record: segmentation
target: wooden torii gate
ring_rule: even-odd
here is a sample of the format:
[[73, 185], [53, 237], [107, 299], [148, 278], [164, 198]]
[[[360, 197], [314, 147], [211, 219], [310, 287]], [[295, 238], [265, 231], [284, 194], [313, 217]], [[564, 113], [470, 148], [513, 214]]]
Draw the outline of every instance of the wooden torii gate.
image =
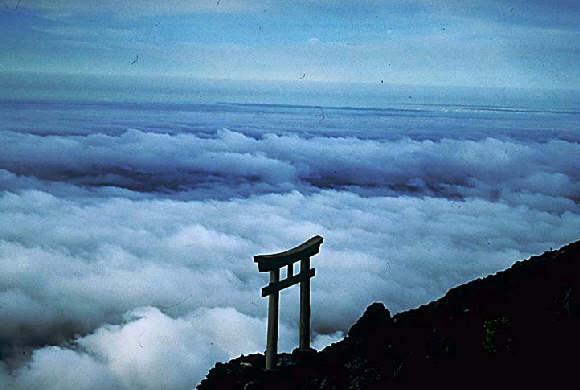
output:
[[[258, 265], [259, 272], [270, 272], [270, 283], [262, 289], [262, 297], [269, 296], [266, 360], [266, 370], [274, 367], [276, 363], [278, 334], [279, 291], [300, 282], [300, 317], [299, 350], [310, 350], [310, 278], [315, 276], [315, 269], [310, 267], [310, 257], [316, 255], [323, 240], [321, 236], [317, 235], [298, 246], [289, 250], [275, 254], [254, 256], [254, 260]], [[288, 266], [286, 279], [280, 281], [280, 268]], [[293, 264], [300, 260], [300, 273], [293, 275]]]

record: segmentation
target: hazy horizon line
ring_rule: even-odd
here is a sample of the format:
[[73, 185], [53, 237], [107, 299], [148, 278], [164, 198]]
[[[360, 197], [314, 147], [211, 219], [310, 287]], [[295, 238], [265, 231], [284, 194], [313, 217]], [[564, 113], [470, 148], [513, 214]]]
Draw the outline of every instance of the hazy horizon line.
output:
[[227, 78], [205, 77], [189, 75], [169, 74], [146, 74], [110, 73], [66, 72], [42, 71], [22, 70], [0, 70], [0, 74], [7, 75], [25, 75], [52, 76], [101, 77], [137, 79], [143, 80], [147, 79], [164, 80], [162, 79], [173, 80], [224, 82], [241, 83], [245, 82], [254, 83], [287, 83], [295, 85], [305, 84], [320, 85], [336, 85], [387, 86], [417, 88], [435, 89], [446, 88], [493, 90], [534, 91], [543, 91], [573, 93], [580, 93], [580, 88], [546, 88], [534, 86], [486, 85], [442, 84], [417, 84], [389, 82], [384, 80], [370, 81], [328, 80], [292, 78], [265, 78], [261, 79], [243, 78]]

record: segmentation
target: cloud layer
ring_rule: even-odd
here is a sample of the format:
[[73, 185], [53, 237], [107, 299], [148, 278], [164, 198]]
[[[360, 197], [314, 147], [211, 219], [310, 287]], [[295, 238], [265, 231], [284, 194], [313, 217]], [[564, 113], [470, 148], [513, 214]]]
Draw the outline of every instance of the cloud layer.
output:
[[[112, 117], [86, 123], [86, 128], [45, 131], [46, 123], [16, 130], [8, 118], [0, 132], [0, 339], [0, 388], [88, 389], [192, 388], [215, 362], [265, 349], [266, 302], [258, 295], [268, 278], [257, 271], [251, 256], [286, 249], [317, 233], [326, 237], [320, 254], [312, 260], [318, 272], [312, 283], [314, 346], [321, 347], [338, 338], [373, 299], [382, 301], [395, 312], [432, 300], [454, 285], [503, 268], [514, 261], [579, 238], [580, 224], [577, 160], [580, 149], [573, 127], [566, 131], [513, 131], [457, 132], [434, 127], [415, 132], [381, 126], [388, 124], [376, 111], [342, 110], [340, 122], [327, 112], [320, 131], [304, 126], [304, 110], [318, 113], [321, 109], [252, 106], [237, 113], [214, 113], [255, 125], [233, 131], [218, 125], [189, 128], [183, 123], [169, 131], [151, 130], [154, 114], [144, 109], [139, 120], [133, 111], [123, 109], [115, 115], [142, 124], [119, 130]], [[297, 342], [298, 292], [295, 287], [282, 293], [281, 350], [291, 350]], [[509, 122], [533, 128], [520, 112], [496, 111], [487, 126]], [[405, 112], [399, 123], [424, 123], [415, 116], [432, 114]], [[160, 114], [179, 123], [185, 113], [168, 111]], [[27, 111], [32, 117], [43, 117], [51, 106]], [[65, 114], [73, 124], [82, 107]], [[366, 135], [355, 124], [370, 126]], [[479, 121], [481, 112], [468, 112]], [[554, 117], [574, 115], [551, 113]]]
[[26, 183], [26, 177], [21, 180], [9, 172], [53, 182], [65, 182], [84, 187], [115, 187], [141, 192], [179, 193], [183, 196], [221, 198], [262, 193], [296, 190], [309, 192], [322, 188], [345, 189], [368, 195], [391, 195], [400, 193], [459, 198], [472, 197], [531, 205], [538, 209], [554, 211], [576, 210], [580, 186], [576, 162], [579, 150], [576, 142], [553, 139], [543, 142], [529, 142], [488, 138], [475, 141], [444, 138], [436, 141], [405, 138], [393, 140], [364, 140], [352, 136], [332, 137], [266, 134], [257, 138], [227, 130], [220, 130], [213, 136], [182, 133], [174, 135], [130, 130], [116, 136], [95, 133], [83, 136], [40, 136], [5, 131], [1, 136], [10, 146], [0, 157], [0, 164], [8, 169], [2, 174], [17, 186], [19, 181]]
[[[252, 328], [231, 335], [215, 326], [234, 321], [227, 316], [213, 315], [205, 327], [188, 330], [198, 333], [195, 343], [183, 346], [189, 373], [182, 378], [201, 377], [211, 362], [228, 358], [221, 349], [200, 347], [203, 342], [233, 348], [235, 353], [259, 351], [263, 347], [265, 304], [258, 296], [259, 288], [267, 283], [251, 261], [251, 255], [288, 247], [315, 233], [323, 234], [328, 241], [314, 263], [318, 270], [313, 297], [313, 327], [318, 334], [341, 331], [357, 317], [368, 302], [380, 298], [393, 310], [408, 308], [436, 297], [455, 284], [505, 267], [513, 260], [574, 239], [580, 227], [580, 216], [570, 212], [559, 214], [482, 200], [452, 201], [434, 198], [390, 197], [365, 198], [348, 192], [325, 191], [308, 197], [297, 192], [225, 201], [174, 201], [113, 199], [85, 201], [59, 199], [43, 192], [28, 191], [18, 194], [5, 194], [1, 199], [3, 241], [0, 249], [3, 271], [0, 280], [4, 290], [0, 297], [2, 317], [1, 336], [6, 345], [59, 345], [76, 334], [87, 334], [105, 323], [133, 323], [126, 313], [141, 307], [155, 306], [160, 310], [153, 318], [188, 323], [188, 314], [205, 307], [234, 307], [225, 311]], [[289, 291], [283, 298], [283, 322], [292, 329], [296, 325], [298, 301], [296, 291]], [[102, 347], [113, 353], [115, 346], [97, 337], [86, 336]], [[155, 362], [163, 361], [166, 352], [153, 349]], [[282, 337], [286, 346], [293, 345], [292, 339]], [[114, 331], [96, 331], [100, 335], [118, 332], [120, 328]], [[168, 328], [164, 337], [171, 337], [173, 330]], [[346, 275], [352, 282], [345, 288]], [[115, 377], [126, 378], [117, 372]]]

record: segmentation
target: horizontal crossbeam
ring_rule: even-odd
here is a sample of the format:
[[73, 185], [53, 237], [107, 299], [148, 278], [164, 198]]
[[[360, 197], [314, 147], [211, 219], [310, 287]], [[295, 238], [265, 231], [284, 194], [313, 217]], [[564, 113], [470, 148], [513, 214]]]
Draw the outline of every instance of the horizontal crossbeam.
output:
[[289, 250], [274, 254], [266, 255], [260, 255], [254, 256], [254, 262], [258, 263], [258, 268], [260, 272], [265, 272], [274, 270], [303, 259], [311, 257], [319, 252], [319, 248], [323, 241], [323, 237], [317, 235], [298, 246]]
[[306, 272], [302, 272], [294, 276], [290, 277], [278, 282], [269, 283], [266, 287], [262, 288], [262, 297], [265, 297], [269, 295], [277, 292], [285, 288], [289, 287], [302, 281], [308, 280], [310, 278], [315, 276], [315, 269], [311, 268]]

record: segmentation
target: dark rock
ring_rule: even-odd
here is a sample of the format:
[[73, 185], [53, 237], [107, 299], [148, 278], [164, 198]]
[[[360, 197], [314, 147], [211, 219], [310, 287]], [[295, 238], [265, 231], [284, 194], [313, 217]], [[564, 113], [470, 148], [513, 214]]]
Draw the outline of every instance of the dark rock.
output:
[[260, 388], [261, 387], [257, 384], [258, 383], [254, 381], [250, 381], [246, 383], [245, 383], [243, 387], [243, 390], [256, 390]]
[[557, 250], [516, 263], [508, 270], [455, 287], [439, 300], [392, 317], [382, 303], [373, 303], [350, 329], [346, 338], [320, 351], [297, 351], [279, 356], [277, 370], [264, 371], [264, 355], [251, 355], [235, 359], [226, 364], [217, 363], [197, 389], [241, 390], [274, 389], [279, 390], [302, 389], [412, 389], [435, 388], [457, 389], [478, 388], [578, 388], [577, 355], [580, 350], [580, 313], [578, 294], [580, 290], [580, 241]]
[[375, 302], [368, 307], [361, 318], [351, 327], [348, 333], [348, 336], [354, 338], [362, 338], [366, 337], [371, 333], [392, 326], [393, 322], [389, 311], [381, 302]]
[[305, 366], [315, 364], [317, 356], [317, 351], [311, 348], [306, 350], [297, 348], [293, 351], [291, 356], [294, 363], [298, 366]]

